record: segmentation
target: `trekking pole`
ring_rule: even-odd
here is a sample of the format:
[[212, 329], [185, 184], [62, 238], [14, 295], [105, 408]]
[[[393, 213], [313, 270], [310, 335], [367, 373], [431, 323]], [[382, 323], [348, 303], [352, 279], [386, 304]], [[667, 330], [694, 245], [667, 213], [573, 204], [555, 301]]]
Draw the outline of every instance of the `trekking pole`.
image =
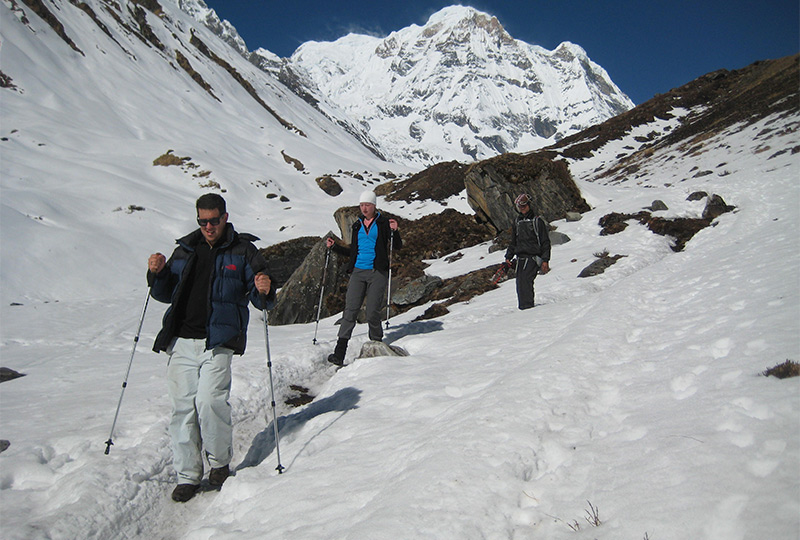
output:
[[122, 388], [115, 414], [110, 433], [109, 438], [106, 442], [106, 448], [104, 453], [108, 455], [113, 444], [113, 436], [125, 390], [127, 386], [128, 377], [130, 373], [137, 344], [139, 340], [141, 330], [150, 296], [150, 287], [148, 287], [145, 301], [142, 310], [133, 344], [129, 362], [124, 380], [122, 384]]
[[387, 302], [386, 323], [385, 327], [388, 329], [389, 328], [390, 308], [391, 286], [392, 268], [391, 264], [392, 260], [393, 242], [394, 230], [391, 230], [390, 236], [389, 257], [389, 271], [387, 291]]
[[326, 250], [326, 254], [322, 280], [320, 290], [319, 302], [318, 306], [315, 329], [314, 336], [312, 343], [315, 344], [317, 343], [317, 332], [320, 318], [326, 278], [327, 269], [331, 248], [328, 247]]
[[276, 409], [276, 403], [274, 397], [274, 389], [272, 371], [272, 365], [270, 352], [268, 328], [268, 316], [267, 309], [265, 308], [261, 311], [263, 311], [267, 364], [269, 373], [269, 377], [271, 397], [271, 405], [273, 412], [273, 422], [276, 452], [278, 464], [276, 468], [279, 474], [282, 474], [284, 468], [281, 464], [279, 446], [278, 419]]

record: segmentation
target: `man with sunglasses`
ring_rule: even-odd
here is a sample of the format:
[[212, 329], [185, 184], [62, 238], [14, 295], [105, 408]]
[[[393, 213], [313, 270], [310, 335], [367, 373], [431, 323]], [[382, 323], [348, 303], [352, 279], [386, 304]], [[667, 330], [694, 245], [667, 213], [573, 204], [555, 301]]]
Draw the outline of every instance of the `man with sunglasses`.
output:
[[510, 265], [513, 258], [517, 256], [516, 275], [516, 288], [519, 310], [534, 308], [534, 281], [538, 273], [546, 274], [550, 270], [549, 263], [551, 248], [547, 224], [542, 217], [536, 216], [530, 205], [531, 201], [529, 196], [523, 193], [516, 198], [515, 205], [519, 213], [515, 219], [512, 229], [511, 241], [505, 255], [506, 262]]
[[168, 352], [167, 385], [173, 408], [170, 427], [173, 449], [173, 465], [177, 473], [178, 483], [171, 496], [176, 502], [186, 502], [198, 492], [203, 474], [203, 450], [211, 468], [208, 481], [212, 487], [220, 487], [228, 476], [232, 453], [232, 424], [229, 400], [231, 384], [231, 358], [245, 351], [250, 302], [259, 309], [271, 308], [275, 300], [275, 291], [268, 275], [266, 262], [252, 242], [258, 240], [254, 235], [237, 232], [229, 222], [225, 201], [219, 194], [202, 195], [196, 202], [198, 229], [177, 241], [178, 245], [169, 260], [159, 252], [149, 257], [147, 277], [153, 299], [170, 304], [163, 317], [163, 327], [156, 338], [153, 350]]

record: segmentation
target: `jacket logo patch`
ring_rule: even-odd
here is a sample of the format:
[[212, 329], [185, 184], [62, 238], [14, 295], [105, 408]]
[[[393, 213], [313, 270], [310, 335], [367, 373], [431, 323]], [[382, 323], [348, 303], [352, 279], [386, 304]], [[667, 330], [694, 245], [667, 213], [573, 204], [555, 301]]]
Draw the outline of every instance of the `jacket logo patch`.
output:
[[236, 265], [234, 264], [230, 264], [226, 266], [225, 265], [225, 269], [233, 271], [236, 271], [237, 269]]

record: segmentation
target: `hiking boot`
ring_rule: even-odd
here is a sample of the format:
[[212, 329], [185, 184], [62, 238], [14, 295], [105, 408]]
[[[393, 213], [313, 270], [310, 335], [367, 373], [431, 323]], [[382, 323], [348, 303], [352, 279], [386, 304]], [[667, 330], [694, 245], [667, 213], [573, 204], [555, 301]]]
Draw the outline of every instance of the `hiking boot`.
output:
[[343, 358], [338, 357], [333, 353], [327, 357], [328, 362], [340, 367], [344, 366], [344, 362]]
[[344, 362], [345, 354], [347, 349], [348, 339], [344, 338], [339, 338], [337, 341], [334, 352], [328, 356], [328, 361], [333, 364], [339, 366], [344, 366]]
[[225, 481], [230, 475], [229, 465], [224, 466], [219, 468], [212, 468], [209, 474], [208, 480], [210, 485], [213, 487], [221, 487]]
[[199, 485], [189, 484], [180, 484], [172, 491], [172, 500], [176, 502], [186, 502], [193, 498], [198, 491], [200, 487]]

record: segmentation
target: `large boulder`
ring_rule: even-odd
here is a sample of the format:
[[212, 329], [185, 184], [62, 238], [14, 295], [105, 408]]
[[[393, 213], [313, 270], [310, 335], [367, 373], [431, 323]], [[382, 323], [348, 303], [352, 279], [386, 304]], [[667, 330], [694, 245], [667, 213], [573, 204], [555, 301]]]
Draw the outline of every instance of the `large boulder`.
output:
[[361, 216], [361, 214], [359, 206], [349, 206], [345, 207], [341, 207], [334, 212], [334, 218], [340, 230], [340, 236], [345, 244], [349, 245], [351, 242], [350, 236], [352, 224]]
[[325, 244], [326, 237], [334, 235], [331, 231], [324, 237], [317, 241], [303, 261], [279, 291], [275, 307], [269, 313], [269, 323], [275, 325], [315, 322], [317, 316], [321, 287], [324, 283], [323, 299], [319, 318], [324, 318], [342, 310], [343, 305], [340, 299], [342, 295], [340, 288], [347, 280], [347, 258], [330, 251], [327, 269], [325, 264], [327, 248]]
[[530, 195], [534, 211], [548, 222], [565, 218], [568, 212], [585, 212], [591, 208], [582, 197], [564, 161], [554, 161], [543, 154], [506, 154], [487, 160], [473, 164], [466, 174], [465, 183], [469, 205], [474, 210], [479, 221], [489, 224], [497, 233], [510, 228], [517, 213], [513, 202], [519, 193], [526, 193]]
[[269, 273], [274, 282], [277, 287], [282, 287], [301, 264], [311, 250], [319, 241], [320, 237], [301, 237], [276, 244], [259, 250], [261, 254], [267, 260]]
[[[440, 278], [425, 276], [426, 260], [431, 259], [488, 241], [493, 237], [489, 226], [477, 223], [474, 216], [462, 214], [453, 209], [447, 209], [439, 214], [433, 214], [411, 221], [385, 213], [398, 220], [403, 241], [403, 249], [393, 249], [390, 317], [427, 301], [437, 294], [443, 284]], [[275, 325], [313, 322], [316, 317], [325, 260], [325, 238], [313, 245], [306, 258], [279, 291], [277, 305], [270, 312], [270, 323]], [[325, 276], [324, 296], [320, 316], [324, 318], [343, 311], [349, 275], [346, 271], [347, 258], [332, 251]], [[335, 212], [334, 217], [342, 233], [341, 241], [331, 231], [325, 237], [334, 237], [338, 243], [349, 245], [351, 224], [360, 216], [358, 207], [342, 207]], [[466, 299], [470, 295], [464, 290], [451, 290], [449, 286], [447, 297]], [[489, 283], [488, 276], [481, 276], [480, 282]], [[362, 323], [365, 317], [360, 313], [357, 320]]]

